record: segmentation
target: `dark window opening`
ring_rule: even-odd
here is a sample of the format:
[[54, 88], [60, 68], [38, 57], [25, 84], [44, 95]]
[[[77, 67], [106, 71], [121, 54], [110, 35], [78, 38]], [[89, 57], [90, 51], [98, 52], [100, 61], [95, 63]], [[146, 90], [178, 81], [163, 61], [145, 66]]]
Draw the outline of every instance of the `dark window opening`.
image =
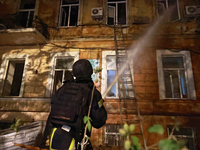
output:
[[26, 61], [22, 60], [24, 61], [9, 61], [9, 63], [7, 71], [6, 78], [4, 84], [3, 92], [3, 96], [19, 96], [21, 87], [22, 80], [24, 67], [24, 62]]
[[108, 7], [107, 14], [108, 12], [107, 24], [112, 25], [116, 24], [117, 25], [122, 24], [120, 25], [125, 25], [126, 23], [126, 1], [110, 0], [108, 0]]
[[20, 9], [34, 9], [35, 7], [36, 0], [21, 0], [20, 7]]
[[[184, 127], [180, 128], [179, 127], [179, 131], [175, 130], [174, 129], [173, 135], [179, 140], [181, 139], [185, 141], [186, 145], [185, 146], [190, 150], [195, 150], [195, 129], [193, 128], [188, 127], [182, 128]], [[174, 126], [168, 126], [168, 135], [170, 135], [172, 131], [173, 127]]]
[[72, 78], [72, 66], [74, 62], [74, 58], [69, 58], [67, 59], [57, 59], [56, 62], [55, 70], [54, 79], [53, 90], [52, 95], [54, 95], [56, 91], [57, 90], [61, 87], [64, 81], [71, 80]]
[[79, 1], [77, 0], [74, 1], [70, 0], [63, 0], [62, 2], [60, 16], [60, 21], [59, 25], [62, 26], [77, 26], [78, 22], [78, 17], [79, 5]]
[[20, 26], [25, 28], [27, 27], [31, 27], [32, 25], [34, 13], [35, 6], [36, 0], [28, 0], [30, 1], [25, 0], [21, 0], [20, 7], [17, 18], [17, 22]]

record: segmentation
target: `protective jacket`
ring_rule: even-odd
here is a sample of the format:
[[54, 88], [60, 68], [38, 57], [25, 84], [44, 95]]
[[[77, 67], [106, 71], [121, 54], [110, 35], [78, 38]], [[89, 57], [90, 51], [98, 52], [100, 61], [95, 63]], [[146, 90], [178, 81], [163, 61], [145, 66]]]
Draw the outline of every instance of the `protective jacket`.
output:
[[[46, 126], [44, 133], [42, 145], [44, 144], [47, 138], [47, 135], [50, 134], [50, 130], [51, 131], [50, 144], [50, 149], [54, 150], [58, 149], [59, 150], [70, 150], [75, 148], [73, 147], [78, 145], [74, 145], [75, 141], [76, 141], [75, 136], [75, 131], [72, 127], [68, 133], [66, 130], [63, 130], [63, 125], [52, 123], [52, 115], [50, 111]], [[101, 93], [95, 88], [94, 92], [92, 105], [90, 115], [90, 119], [91, 117], [92, 121], [91, 123], [93, 127], [98, 129], [99, 128], [103, 126], [106, 122], [107, 118], [107, 113], [103, 105], [103, 101], [101, 95]], [[69, 81], [72, 82], [74, 82], [78, 84], [80, 83], [83, 84], [88, 84], [91, 90], [89, 95], [88, 98], [88, 102], [90, 102], [91, 98], [92, 89], [94, 85], [94, 84], [91, 78], [89, 77], [80, 77], [75, 80]], [[88, 145], [87, 149], [92, 149], [92, 147], [89, 143], [89, 147]], [[87, 135], [90, 136], [91, 132], [88, 132], [87, 130]], [[65, 83], [70, 82], [68, 81], [63, 82]], [[81, 147], [80, 145], [79, 148]]]

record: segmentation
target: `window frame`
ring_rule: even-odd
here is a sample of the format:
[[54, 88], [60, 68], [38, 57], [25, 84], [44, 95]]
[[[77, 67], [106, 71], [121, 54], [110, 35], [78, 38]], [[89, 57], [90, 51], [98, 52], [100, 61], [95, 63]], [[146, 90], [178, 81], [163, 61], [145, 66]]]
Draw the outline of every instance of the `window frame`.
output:
[[[191, 136], [182, 134], [181, 133], [179, 134], [171, 134], [174, 136], [177, 138], [187, 139], [191, 138], [189, 139], [193, 139], [193, 141], [194, 149], [191, 150], [195, 150], [195, 142], [196, 136], [195, 135], [196, 131], [195, 133], [195, 128], [191, 127], [179, 127], [179, 131], [178, 132], [180, 132], [180, 130], [184, 128], [189, 129], [191, 129], [192, 133], [192, 135]], [[169, 126], [171, 125], [167, 126], [167, 129], [168, 137], [171, 135], [170, 130], [171, 129], [172, 131], [173, 127], [174, 126]]]
[[[178, 19], [174, 20], [170, 20], [170, 18], [166, 19], [170, 22], [175, 22], [181, 19], [179, 5], [179, 0], [176, 0], [177, 4], [177, 5]], [[158, 5], [158, 1], [165, 1], [166, 3], [166, 7], [164, 11], [165, 11], [169, 8], [168, 4], [168, 0], [156, 0], [156, 4]], [[156, 6], [157, 10], [157, 16], [159, 17], [160, 16], [158, 12], [158, 6]]]
[[[4, 55], [2, 56], [2, 60], [0, 72], [0, 96], [3, 97], [21, 97], [23, 96], [25, 81], [26, 74], [28, 65], [28, 61], [29, 55], [27, 54], [14, 54], [12, 55]], [[25, 61], [24, 66], [24, 68], [22, 76], [21, 88], [20, 89], [19, 96], [2, 96], [3, 92], [4, 82], [5, 84], [5, 79], [6, 77], [9, 64], [10, 59], [11, 60], [16, 60], [16, 61], [20, 60], [24, 60]]]
[[[107, 8], [106, 6], [107, 11], [106, 24], [108, 24], [108, 12], [109, 14], [108, 9], [109, 5], [108, 4], [116, 4], [116, 6], [114, 10], [115, 11], [114, 14], [114, 18], [115, 16], [114, 20], [114, 22], [115, 20], [114, 25], [119, 25], [118, 22], [118, 12], [117, 14], [118, 10], [118, 3], [120, 3], [124, 2], [126, 6], [126, 11], [125, 9], [126, 13], [126, 17], [125, 20], [126, 18], [126, 23], [124, 24], [122, 24], [122, 26], [127, 25], [127, 21], [128, 23], [127, 18], [128, 14], [127, 7], [127, 0], [122, 1], [108, 2], [108, 0], [107, 0]], [[113, 7], [115, 6], [110, 6]]]
[[[162, 100], [168, 99], [177, 100], [185, 100], [187, 99], [196, 100], [196, 91], [195, 91], [193, 75], [192, 67], [190, 53], [189, 51], [178, 51], [164, 50], [156, 50], [157, 62], [157, 71], [158, 75], [159, 91], [159, 98]], [[187, 98], [166, 98], [165, 95], [165, 89], [164, 76], [163, 69], [162, 58], [163, 56], [172, 57], [180, 57], [180, 56], [184, 58], [184, 63], [186, 83], [188, 96]]]
[[53, 52], [55, 53], [51, 53], [50, 59], [49, 72], [47, 84], [46, 91], [46, 97], [51, 97], [52, 95], [53, 90], [54, 78], [55, 74], [56, 60], [60, 58], [67, 57], [74, 57], [74, 62], [78, 60], [79, 58], [79, 52], [57, 52], [59, 53]]
[[[80, 14], [80, 0], [79, 1], [79, 3], [77, 4], [66, 4], [62, 5], [63, 0], [61, 0], [60, 7], [59, 19], [58, 23], [58, 27], [61, 28], [72, 27], [76, 27], [74, 26], [69, 26], [70, 22], [71, 7], [74, 6], [78, 6], [78, 13], [77, 22], [77, 26], [79, 24]], [[66, 7], [64, 6], [69, 6], [69, 11], [70, 13], [68, 15], [68, 25], [66, 26], [61, 26], [62, 18], [62, 7]]]
[[[106, 128], [109, 126], [119, 126], [117, 127], [121, 128], [121, 125], [119, 124], [106, 124], [104, 128], [105, 132], [105, 136], [104, 144], [108, 146], [123, 146], [121, 145], [120, 144], [120, 137], [121, 137], [119, 132], [118, 131], [116, 132], [106, 132], [108, 130]], [[109, 137], [107, 136], [112, 135], [113, 135], [119, 139], [117, 145], [112, 145], [108, 143], [108, 139]], [[122, 140], [121, 142], [123, 142]]]
[[[107, 56], [111, 55], [113, 55], [111, 56], [116, 55], [115, 51], [103, 51], [102, 54], [102, 72], [101, 77], [102, 75], [101, 80], [101, 93], [105, 93], [107, 88], [107, 62], [106, 60]], [[116, 93], [116, 97], [107, 97], [106, 95], [106, 99], [116, 99], [120, 98], [118, 96], [118, 92]], [[117, 92], [118, 90], [118, 85], [116, 81], [116, 86]]]
[[[31, 12], [33, 12], [33, 19], [35, 14], [36, 8], [37, 0], [35, 0], [35, 8], [33, 9], [20, 9], [21, 4], [21, 0], [20, 1], [18, 11], [19, 12], [28, 12], [28, 16], [26, 24], [26, 27], [24, 28], [28, 28], [29, 21]], [[33, 23], [33, 20], [32, 21]], [[31, 26], [32, 26], [32, 25], [31, 24]]]

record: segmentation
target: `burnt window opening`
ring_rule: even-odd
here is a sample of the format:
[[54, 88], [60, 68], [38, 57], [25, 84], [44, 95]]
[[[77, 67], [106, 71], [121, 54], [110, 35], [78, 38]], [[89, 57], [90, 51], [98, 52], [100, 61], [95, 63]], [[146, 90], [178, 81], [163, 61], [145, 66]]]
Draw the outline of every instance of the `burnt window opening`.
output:
[[186, 70], [184, 66], [185, 66], [184, 62], [184, 58], [182, 57], [162, 57], [163, 70], [164, 74], [165, 88], [166, 93], [165, 93], [166, 98], [188, 98], [188, 91], [186, 79]]
[[[174, 130], [173, 135], [179, 140], [181, 139], [185, 141], [185, 146], [190, 150], [195, 150], [195, 129], [190, 127], [181, 127], [180, 126], [179, 131]], [[174, 126], [168, 126], [168, 135], [170, 135], [172, 131], [173, 127]]]
[[127, 11], [126, 6], [126, 0], [108, 0], [107, 5], [108, 5], [107, 12], [107, 24], [112, 25], [121, 25], [119, 24], [124, 25], [126, 25], [126, 21], [127, 23], [126, 18], [127, 18], [126, 16], [127, 14], [126, 9]]
[[6, 76], [4, 83], [3, 91], [2, 96], [19, 96], [21, 87], [22, 79], [23, 75], [24, 67], [25, 60], [21, 60], [17, 61], [13, 60], [10, 60], [9, 62], [7, 71]]
[[33, 19], [35, 8], [35, 6], [36, 0], [21, 0], [21, 1], [18, 14], [17, 18], [18, 20], [18, 24], [22, 27], [26, 28], [27, 27], [31, 27], [32, 25]]
[[64, 81], [72, 79], [72, 66], [74, 62], [74, 58], [72, 57], [66, 57], [68, 58], [56, 59], [56, 63], [54, 71], [55, 71], [54, 77], [53, 92], [52, 94], [54, 95], [56, 90], [58, 90], [62, 85]]
[[109, 124], [111, 125], [106, 125], [105, 128], [105, 139], [104, 143], [108, 146], [122, 146], [123, 142], [122, 136], [120, 136], [119, 131], [119, 130], [121, 127], [121, 125], [115, 124]]
[[167, 10], [171, 8], [172, 10], [172, 12], [170, 12], [171, 14], [167, 20], [165, 21], [172, 21], [170, 22], [176, 21], [180, 19], [179, 6], [178, 0], [157, 0], [157, 10], [158, 16], [162, 16], [165, 12]]
[[79, 0], [63, 0], [61, 6], [60, 15], [59, 22], [59, 26], [77, 26], [78, 22], [78, 18], [79, 6]]

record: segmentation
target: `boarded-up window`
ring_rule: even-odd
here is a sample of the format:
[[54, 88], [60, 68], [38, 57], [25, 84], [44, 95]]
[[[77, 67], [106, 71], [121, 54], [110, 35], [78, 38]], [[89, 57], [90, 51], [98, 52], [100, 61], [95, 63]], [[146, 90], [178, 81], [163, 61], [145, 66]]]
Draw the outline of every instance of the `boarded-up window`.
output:
[[72, 66], [74, 62], [74, 58], [72, 57], [67, 57], [63, 58], [58, 58], [56, 59], [55, 72], [54, 78], [53, 93], [54, 94], [56, 90], [58, 90], [62, 85], [64, 81], [72, 79]]
[[114, 125], [106, 125], [105, 128], [105, 144], [109, 146], [122, 146], [123, 141], [122, 138], [119, 133], [119, 130], [121, 126], [116, 124], [112, 124]]
[[3, 94], [1, 95], [6, 96], [19, 96], [20, 92], [21, 85], [22, 81], [24, 66], [25, 61], [23, 60], [15, 61], [17, 60], [10, 60], [9, 62], [7, 71], [5, 81], [4, 80]]

